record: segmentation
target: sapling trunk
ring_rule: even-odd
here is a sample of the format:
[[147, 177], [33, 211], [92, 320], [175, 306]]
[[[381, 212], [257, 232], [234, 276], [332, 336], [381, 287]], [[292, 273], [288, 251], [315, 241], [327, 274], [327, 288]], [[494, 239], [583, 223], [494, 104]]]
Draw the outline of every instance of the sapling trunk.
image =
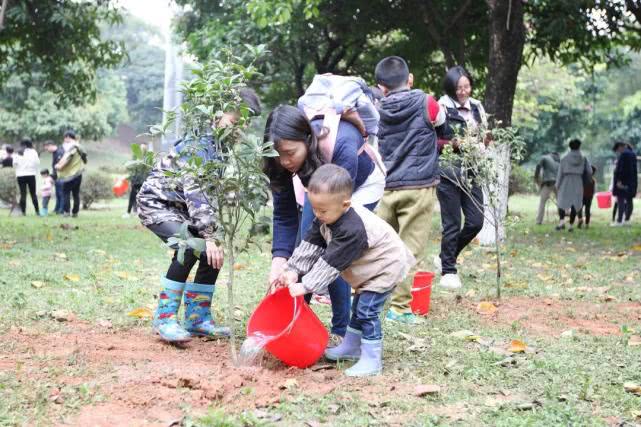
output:
[[237, 353], [236, 349], [235, 324], [234, 316], [233, 314], [235, 305], [234, 296], [234, 273], [235, 257], [233, 239], [227, 238], [226, 250], [229, 255], [229, 262], [228, 269], [229, 275], [227, 293], [228, 300], [227, 315], [230, 331], [230, 346], [232, 361], [234, 365], [238, 365]]
[[497, 267], [496, 280], [497, 299], [501, 299], [501, 264], [500, 239], [498, 238], [499, 222], [497, 218], [494, 226], [497, 233], [497, 237], [495, 240], [496, 262]]

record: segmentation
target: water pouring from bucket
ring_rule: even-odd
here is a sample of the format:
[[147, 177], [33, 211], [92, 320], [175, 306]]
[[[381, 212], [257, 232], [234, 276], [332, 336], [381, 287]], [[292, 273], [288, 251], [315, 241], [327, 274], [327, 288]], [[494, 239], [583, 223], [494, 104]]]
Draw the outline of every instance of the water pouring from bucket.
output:
[[318, 361], [325, 351], [329, 337], [328, 332], [315, 314], [301, 296], [294, 298], [290, 296], [288, 288], [281, 288], [272, 294], [265, 297], [256, 309], [250, 318], [247, 325], [247, 338], [241, 348], [241, 364], [254, 364], [264, 349], [287, 365], [302, 368], [309, 367]]

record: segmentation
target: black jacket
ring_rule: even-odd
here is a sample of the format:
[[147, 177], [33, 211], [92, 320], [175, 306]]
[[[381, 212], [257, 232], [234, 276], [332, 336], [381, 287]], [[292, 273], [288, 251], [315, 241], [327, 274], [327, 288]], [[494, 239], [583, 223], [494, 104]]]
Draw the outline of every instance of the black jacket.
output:
[[436, 132], [429, 119], [427, 109], [427, 95], [420, 90], [403, 90], [390, 94], [382, 99], [379, 109], [380, 114], [379, 133], [379, 149], [387, 170], [386, 189], [391, 190], [407, 188], [423, 188], [435, 186], [439, 182], [437, 140]]

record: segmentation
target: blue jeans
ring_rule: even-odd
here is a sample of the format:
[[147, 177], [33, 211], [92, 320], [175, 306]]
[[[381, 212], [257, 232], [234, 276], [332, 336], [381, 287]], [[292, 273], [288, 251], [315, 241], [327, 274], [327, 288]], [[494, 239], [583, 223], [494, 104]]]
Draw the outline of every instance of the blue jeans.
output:
[[382, 340], [382, 333], [380, 315], [383, 309], [385, 302], [391, 293], [391, 291], [383, 293], [379, 293], [367, 291], [363, 291], [355, 296], [352, 305], [352, 314], [349, 327], [362, 332], [362, 339], [367, 340]]
[[55, 213], [62, 214], [64, 210], [63, 187], [63, 183], [56, 179], [55, 184], [55, 190], [56, 200], [54, 210]]
[[[331, 333], [337, 335], [344, 336], [349, 322], [350, 310], [351, 288], [349, 284], [339, 276], [334, 282], [329, 285], [328, 290], [332, 308]], [[315, 217], [310, 203], [307, 194], [305, 194], [305, 201], [300, 221], [299, 232], [300, 239], [303, 239], [310, 228]], [[376, 208], [377, 203], [374, 203], [363, 206], [372, 211]], [[304, 298], [308, 303], [311, 299], [311, 293]]]

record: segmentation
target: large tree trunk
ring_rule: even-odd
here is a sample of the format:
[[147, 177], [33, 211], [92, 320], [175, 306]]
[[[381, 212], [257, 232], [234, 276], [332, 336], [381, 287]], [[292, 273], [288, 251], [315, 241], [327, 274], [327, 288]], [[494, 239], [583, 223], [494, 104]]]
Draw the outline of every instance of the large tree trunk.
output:
[[[488, 5], [490, 14], [488, 74], [485, 98], [485, 108], [491, 116], [491, 122], [498, 126], [510, 126], [517, 80], [522, 61], [525, 38], [524, 13], [522, 0], [486, 0]], [[489, 245], [494, 244], [497, 238], [501, 240], [504, 236], [503, 221], [507, 212], [508, 189], [510, 169], [510, 153], [506, 151], [492, 153], [501, 157], [500, 163], [504, 166], [496, 192], [500, 195], [500, 205], [501, 218], [498, 237], [494, 226], [486, 222], [478, 237], [481, 245]]]
[[4, 27], [4, 19], [8, 5], [8, 0], [2, 0], [2, 2], [0, 6], [0, 29], [1, 31]]

